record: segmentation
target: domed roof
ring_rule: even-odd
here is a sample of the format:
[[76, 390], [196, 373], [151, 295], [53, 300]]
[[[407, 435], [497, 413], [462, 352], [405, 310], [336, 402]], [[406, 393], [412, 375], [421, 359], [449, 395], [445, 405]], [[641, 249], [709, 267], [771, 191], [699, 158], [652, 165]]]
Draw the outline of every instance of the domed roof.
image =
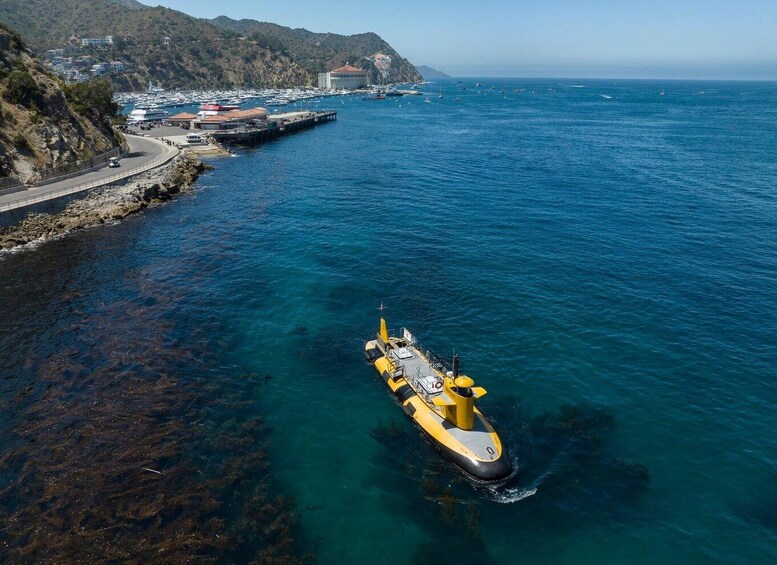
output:
[[365, 73], [365, 71], [359, 68], [350, 65], [346, 65], [329, 72], [334, 73]]

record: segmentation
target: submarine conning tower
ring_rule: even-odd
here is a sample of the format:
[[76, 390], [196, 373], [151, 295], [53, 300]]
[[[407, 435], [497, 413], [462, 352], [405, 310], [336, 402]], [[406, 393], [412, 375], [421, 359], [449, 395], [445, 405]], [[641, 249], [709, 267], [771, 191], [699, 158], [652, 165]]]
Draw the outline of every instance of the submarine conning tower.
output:
[[487, 391], [481, 387], [476, 387], [473, 379], [465, 375], [459, 374], [459, 357], [457, 353], [453, 359], [453, 370], [444, 378], [443, 389], [449, 399], [437, 396], [434, 400], [434, 404], [442, 407], [444, 418], [457, 427], [463, 430], [472, 430], [474, 426], [474, 403], [476, 399], [485, 395]]

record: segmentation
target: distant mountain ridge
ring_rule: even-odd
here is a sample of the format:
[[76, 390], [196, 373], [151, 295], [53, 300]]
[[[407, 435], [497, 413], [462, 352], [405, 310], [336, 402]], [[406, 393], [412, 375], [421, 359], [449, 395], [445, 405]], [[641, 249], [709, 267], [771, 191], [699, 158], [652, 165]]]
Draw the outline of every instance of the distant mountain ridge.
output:
[[424, 80], [444, 78], [452, 78], [448, 74], [425, 65], [420, 65], [415, 67], [422, 76]]
[[108, 0], [108, 2], [134, 10], [138, 10], [145, 9], [150, 6], [143, 4], [136, 0]]
[[205, 21], [164, 7], [150, 7], [132, 0], [0, 0], [0, 20], [13, 26], [37, 53], [70, 45], [73, 49], [80, 48], [79, 39], [114, 36], [113, 46], [91, 48], [80, 51], [108, 61], [123, 61], [127, 71], [110, 77], [119, 90], [142, 90], [152, 81], [166, 88], [284, 87], [316, 84], [318, 72], [329, 70], [348, 62], [364, 68], [374, 82], [379, 82], [378, 71], [367, 58], [380, 51], [393, 59], [387, 80], [393, 82], [421, 80], [414, 67], [376, 34], [368, 33], [349, 36], [313, 32], [249, 20], [238, 21], [223, 17]]

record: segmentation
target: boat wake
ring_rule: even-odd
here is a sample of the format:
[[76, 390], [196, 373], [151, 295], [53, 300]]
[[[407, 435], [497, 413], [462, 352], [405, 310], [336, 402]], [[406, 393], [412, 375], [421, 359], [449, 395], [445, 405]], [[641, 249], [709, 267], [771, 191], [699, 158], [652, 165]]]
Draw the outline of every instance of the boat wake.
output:
[[527, 485], [508, 486], [517, 477], [521, 474], [518, 463], [517, 456], [513, 461], [513, 472], [508, 479], [499, 484], [489, 485], [486, 488], [489, 498], [493, 501], [502, 504], [509, 504], [521, 501], [536, 494], [541, 486], [547, 478], [553, 475], [562, 460], [562, 454], [558, 453], [544, 470]]
[[537, 487], [521, 488], [519, 487], [500, 490], [497, 486], [489, 489], [493, 501], [503, 504], [509, 504], [521, 501], [537, 493]]
[[[552, 472], [552, 467], [535, 479], [527, 486], [516, 486], [508, 487], [506, 486], [510, 481], [497, 485], [488, 486], [487, 489], [490, 499], [501, 504], [509, 504], [521, 501], [536, 494], [539, 488], [544, 481]], [[513, 469], [518, 469], [516, 464]], [[515, 473], [511, 478], [516, 477]]]

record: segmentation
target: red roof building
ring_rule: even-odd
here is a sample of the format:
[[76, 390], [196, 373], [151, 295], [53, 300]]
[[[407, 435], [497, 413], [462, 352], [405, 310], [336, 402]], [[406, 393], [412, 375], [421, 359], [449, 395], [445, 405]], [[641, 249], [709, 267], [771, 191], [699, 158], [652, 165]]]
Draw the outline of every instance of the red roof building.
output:
[[197, 115], [184, 112], [168, 117], [166, 120], [174, 124], [179, 124], [186, 123], [190, 122], [198, 117]]
[[361, 75], [365, 75], [366, 77], [366, 72], [363, 70], [350, 65], [346, 65], [339, 68], [330, 71], [330, 75], [355, 75], [353, 74]]
[[217, 115], [207, 116], [198, 119], [193, 122], [195, 128], [211, 130], [229, 129], [261, 121], [265, 121], [268, 117], [268, 113], [266, 109], [257, 107], [252, 109], [242, 110], [235, 110]]

